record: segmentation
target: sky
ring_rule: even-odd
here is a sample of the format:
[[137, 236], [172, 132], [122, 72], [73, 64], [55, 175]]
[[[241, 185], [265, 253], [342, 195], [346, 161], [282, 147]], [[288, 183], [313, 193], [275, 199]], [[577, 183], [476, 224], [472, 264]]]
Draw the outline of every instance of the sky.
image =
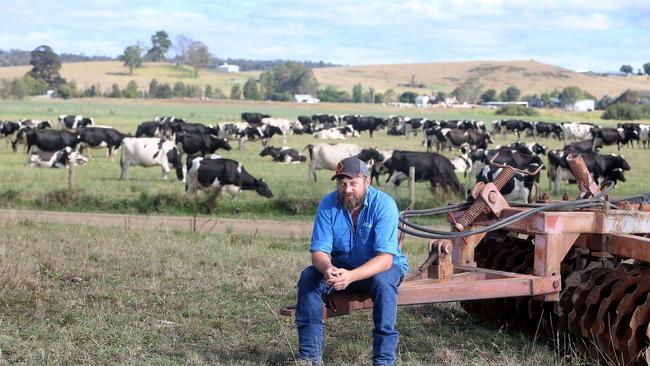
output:
[[175, 1], [169, 0], [70, 0], [56, 1], [26, 0], [0, 0], [0, 50], [18, 49], [30, 51], [43, 44], [50, 46], [57, 53], [116, 56], [122, 54], [127, 46], [139, 44], [148, 48], [151, 44], [151, 36], [162, 29], [168, 33], [172, 42], [180, 35], [204, 43], [213, 55], [220, 58], [279, 59], [322, 61], [345, 65], [445, 62], [483, 60], [534, 60], [578, 71], [616, 71], [624, 64], [631, 64], [635, 70], [650, 61], [650, 0], [596, 0], [528, 1], [472, 0], [442, 1], [408, 0], [347, 1], [331, 0], [212, 0]]

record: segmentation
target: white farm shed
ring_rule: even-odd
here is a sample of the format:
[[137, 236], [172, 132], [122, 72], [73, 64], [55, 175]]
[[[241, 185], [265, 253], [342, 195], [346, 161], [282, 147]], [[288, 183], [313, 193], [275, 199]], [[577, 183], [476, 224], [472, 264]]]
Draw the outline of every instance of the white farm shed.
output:
[[222, 72], [231, 73], [237, 73], [241, 70], [240, 69], [238, 65], [233, 65], [225, 63], [219, 66], [218, 65], [218, 70]]
[[415, 103], [416, 107], [424, 107], [428, 104], [430, 99], [429, 96], [422, 95], [415, 97]]
[[568, 105], [566, 108], [570, 110], [581, 112], [594, 111], [595, 109], [595, 101], [590, 99], [583, 99], [585, 100], [580, 100], [576, 101], [573, 105]]
[[296, 94], [294, 97], [295, 101], [299, 103], [318, 103], [319, 101], [319, 99], [315, 98], [310, 95]]

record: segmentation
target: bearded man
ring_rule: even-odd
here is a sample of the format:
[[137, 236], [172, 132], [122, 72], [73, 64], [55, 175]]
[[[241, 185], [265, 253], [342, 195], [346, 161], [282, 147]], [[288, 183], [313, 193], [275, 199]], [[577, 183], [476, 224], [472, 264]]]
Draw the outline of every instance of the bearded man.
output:
[[297, 358], [291, 363], [301, 365], [322, 365], [323, 347], [323, 296], [338, 291], [369, 292], [372, 299], [374, 328], [372, 332], [373, 365], [391, 365], [395, 362], [399, 333], [395, 328], [398, 287], [408, 269], [407, 259], [401, 252], [397, 240], [398, 210], [396, 204], [390, 196], [370, 186], [370, 180], [366, 164], [355, 156], [346, 158], [339, 162], [332, 180], [336, 180], [337, 189], [324, 196], [319, 205], [313, 228], [310, 248], [312, 264], [303, 270], [299, 279], [296, 312], [296, 320], [299, 342]]

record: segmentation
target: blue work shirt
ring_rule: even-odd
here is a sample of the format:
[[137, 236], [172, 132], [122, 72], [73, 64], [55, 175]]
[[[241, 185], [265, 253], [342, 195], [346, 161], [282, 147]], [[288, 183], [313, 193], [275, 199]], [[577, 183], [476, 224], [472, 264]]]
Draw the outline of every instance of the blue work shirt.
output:
[[327, 253], [331, 256], [333, 265], [340, 268], [353, 269], [362, 265], [380, 253], [393, 254], [393, 264], [397, 265], [404, 273], [408, 271], [408, 265], [406, 257], [402, 254], [398, 244], [397, 232], [399, 213], [395, 202], [389, 195], [370, 186], [367, 191], [364, 206], [358, 216], [356, 233], [352, 219], [348, 210], [339, 203], [337, 190], [324, 196], [319, 205], [314, 223], [310, 248], [310, 252], [322, 252]]

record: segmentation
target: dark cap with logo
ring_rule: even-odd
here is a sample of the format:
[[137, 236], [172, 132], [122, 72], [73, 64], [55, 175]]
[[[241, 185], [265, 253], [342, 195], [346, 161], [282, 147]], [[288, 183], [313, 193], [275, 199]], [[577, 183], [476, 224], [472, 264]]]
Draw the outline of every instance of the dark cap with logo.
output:
[[342, 176], [353, 178], [357, 178], [362, 177], [366, 178], [369, 176], [368, 169], [366, 163], [359, 159], [355, 156], [351, 156], [342, 160], [337, 164], [336, 168], [336, 172], [334, 176], [330, 179], [333, 180]]

